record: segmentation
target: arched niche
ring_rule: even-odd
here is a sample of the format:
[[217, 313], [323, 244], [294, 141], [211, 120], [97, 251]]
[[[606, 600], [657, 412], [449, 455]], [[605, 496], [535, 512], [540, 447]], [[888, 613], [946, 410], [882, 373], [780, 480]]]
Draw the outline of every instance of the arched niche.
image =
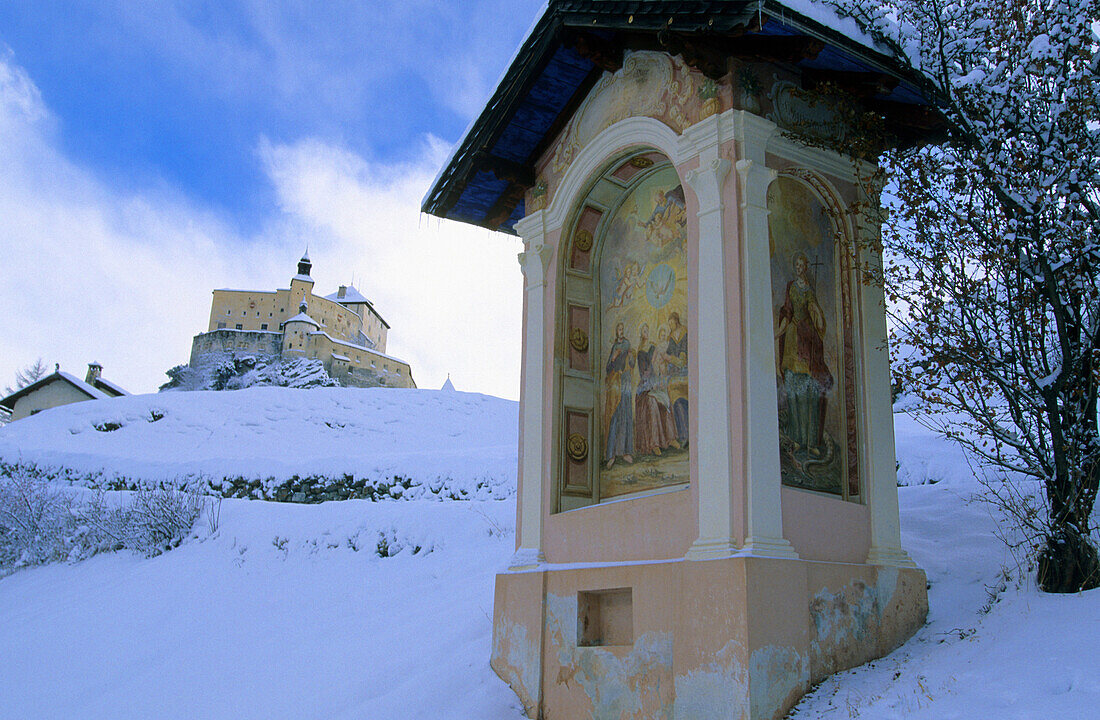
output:
[[778, 401], [780, 466], [783, 485], [859, 502], [861, 498], [861, 455], [858, 407], [858, 319], [854, 317], [858, 290], [853, 267], [854, 242], [851, 229], [836, 193], [822, 177], [807, 171], [782, 172], [769, 186], [767, 195], [772, 302], [776, 345], [776, 376]]
[[662, 152], [649, 148], [637, 148], [617, 156], [592, 178], [574, 206], [562, 236], [556, 333], [557, 407], [555, 442], [556, 511], [570, 510], [610, 500], [653, 493], [689, 482], [688, 380], [687, 331], [690, 308], [687, 220], [683, 185], [672, 162]]

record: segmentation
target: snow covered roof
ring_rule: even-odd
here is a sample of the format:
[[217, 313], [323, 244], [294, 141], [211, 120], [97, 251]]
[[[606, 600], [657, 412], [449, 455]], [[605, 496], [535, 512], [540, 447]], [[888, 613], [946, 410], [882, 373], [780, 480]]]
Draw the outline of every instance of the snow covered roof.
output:
[[333, 337], [323, 330], [316, 330], [308, 333], [310, 336], [319, 335], [323, 335], [335, 344], [355, 350], [364, 352], [376, 357], [393, 361], [408, 366], [408, 362], [394, 356], [388, 355], [377, 350], [364, 346], [349, 342], [345, 340]]
[[352, 284], [346, 287], [344, 297], [339, 297], [339, 291], [323, 297], [329, 300], [340, 303], [348, 303], [353, 304], [364, 303], [371, 304], [369, 300], [364, 297]]
[[300, 313], [289, 319], [284, 323], [287, 324], [294, 322], [305, 322], [319, 328], [320, 324], [318, 323], [307, 314], [301, 311]]
[[103, 390], [107, 393], [116, 396], [120, 396], [129, 395], [130, 393], [118, 385], [100, 377], [95, 379], [95, 388]]
[[311, 276], [303, 274], [296, 274], [291, 280], [299, 280], [312, 283], [315, 282]]
[[91, 399], [109, 399], [111, 396], [68, 373], [59, 370], [33, 383], [22, 388], [0, 400], [0, 406], [14, 411], [15, 403], [21, 398], [42, 388], [54, 382], [66, 382], [85, 394]]
[[277, 294], [277, 291], [254, 290], [231, 288], [217, 288], [212, 291], [215, 292], [241, 292], [257, 294], [269, 294], [273, 295]]
[[338, 354], [334, 352], [335, 353], [331, 353], [331, 357], [336, 360], [350, 362], [350, 358], [346, 356]]
[[386, 328], [391, 327], [375, 308], [370, 300], [364, 297], [353, 285], [348, 285], [345, 290], [345, 294], [343, 298], [339, 297], [339, 291], [323, 297], [323, 299], [329, 300], [341, 304], [366, 304], [370, 310]]
[[456, 390], [450, 378], [449, 373], [447, 378], [441, 389], [443, 391], [455, 392]]

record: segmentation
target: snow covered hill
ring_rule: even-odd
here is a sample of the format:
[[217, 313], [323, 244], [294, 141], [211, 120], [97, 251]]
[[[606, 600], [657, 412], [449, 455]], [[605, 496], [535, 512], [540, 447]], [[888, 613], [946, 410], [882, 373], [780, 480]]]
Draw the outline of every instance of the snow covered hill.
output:
[[[76, 563], [24, 569], [0, 580], [0, 719], [254, 718], [519, 720], [522, 712], [514, 695], [489, 669], [494, 576], [514, 549], [514, 489], [481, 499], [443, 503], [435, 496], [403, 502], [353, 500], [312, 505], [225, 500], [215, 530], [206, 514], [184, 545], [152, 559], [119, 552]], [[900, 415], [896, 424], [901, 475], [910, 482], [939, 481], [899, 489], [904, 543], [929, 576], [930, 621], [912, 640], [887, 657], [826, 680], [792, 712], [797, 720], [1095, 718], [1099, 714], [1100, 590], [1072, 596], [1041, 595], [1001, 542], [989, 506], [971, 499], [981, 489], [962, 456], [933, 434]], [[219, 460], [256, 474], [312, 471], [297, 435], [313, 439], [312, 460], [338, 472], [346, 452], [358, 473], [364, 466], [472, 477], [499, 463], [514, 487], [516, 404], [475, 395], [389, 390], [294, 391], [263, 389], [217, 394], [193, 393], [195, 407], [155, 406], [164, 396], [144, 396], [127, 408], [85, 403], [50, 418], [48, 412], [0, 431], [0, 448], [42, 463], [169, 475], [192, 461], [216, 471]], [[324, 423], [334, 419], [355, 424], [363, 439], [357, 444]], [[122, 422], [118, 431], [88, 430], [88, 423]], [[238, 449], [245, 437], [260, 443], [250, 456]], [[220, 397], [248, 400], [236, 409], [221, 404]], [[153, 409], [166, 413], [160, 421], [145, 422]]]
[[302, 390], [272, 387], [259, 387], [233, 391], [170, 392], [79, 403], [54, 408], [0, 429], [0, 462], [25, 464], [86, 483], [110, 486], [113, 482], [170, 482], [202, 477], [215, 485], [239, 479], [256, 480], [253, 497], [274, 496], [275, 489], [295, 476], [335, 479], [351, 476], [376, 486], [404, 478], [403, 496], [505, 497], [515, 491], [518, 403], [480, 394], [437, 390], [329, 388]]

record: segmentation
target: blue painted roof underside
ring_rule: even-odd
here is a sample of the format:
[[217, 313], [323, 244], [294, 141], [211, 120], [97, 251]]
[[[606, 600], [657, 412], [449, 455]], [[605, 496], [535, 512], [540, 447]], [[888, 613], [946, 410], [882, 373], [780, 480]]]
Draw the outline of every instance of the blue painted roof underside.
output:
[[[545, 136], [595, 66], [570, 48], [558, 47], [537, 77], [528, 87], [490, 149], [491, 156], [523, 165], [533, 161], [533, 153], [549, 138]], [[488, 171], [478, 171], [469, 180], [463, 192], [447, 214], [452, 219], [481, 224], [508, 188], [509, 182]], [[800, 67], [855, 72], [876, 72], [875, 68], [858, 60], [850, 54], [828, 44], [816, 57], [799, 63]], [[888, 95], [880, 97], [897, 103], [928, 104], [922, 94], [910, 84], [902, 82]], [[782, 36], [801, 35], [801, 31], [770, 17], [758, 33], [764, 35]], [[510, 232], [516, 222], [525, 215], [524, 203], [520, 202], [500, 228]]]

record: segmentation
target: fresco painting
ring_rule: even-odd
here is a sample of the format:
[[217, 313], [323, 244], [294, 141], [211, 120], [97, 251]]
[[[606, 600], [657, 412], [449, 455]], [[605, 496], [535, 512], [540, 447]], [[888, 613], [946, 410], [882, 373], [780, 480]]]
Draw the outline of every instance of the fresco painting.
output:
[[674, 169], [664, 166], [645, 177], [629, 192], [608, 224], [600, 258], [599, 281], [601, 290], [600, 369], [601, 438], [600, 497], [605, 498], [687, 482], [688, 478], [688, 290], [686, 254], [686, 217], [684, 192]]
[[841, 338], [838, 266], [834, 226], [824, 205], [809, 187], [794, 179], [782, 177], [773, 182], [768, 193], [769, 228], [778, 392], [779, 434], [782, 482], [787, 485], [841, 495], [847, 473], [848, 436], [844, 390], [845, 378]]

